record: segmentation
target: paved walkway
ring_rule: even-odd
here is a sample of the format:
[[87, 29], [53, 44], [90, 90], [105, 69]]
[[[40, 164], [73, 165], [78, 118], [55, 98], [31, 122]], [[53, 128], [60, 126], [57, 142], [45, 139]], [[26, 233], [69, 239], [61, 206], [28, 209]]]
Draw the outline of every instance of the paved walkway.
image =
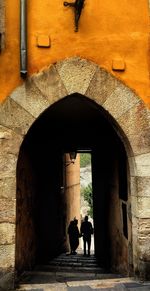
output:
[[89, 257], [85, 257], [81, 254], [75, 255], [69, 255], [63, 254], [46, 265], [38, 266], [31, 272], [24, 272], [20, 280], [17, 290], [22, 291], [93, 291], [128, 291], [150, 291], [150, 282], [141, 283], [131, 278], [127, 278], [120, 275], [109, 273], [105, 270], [99, 267], [97, 263], [96, 259], [93, 255]]

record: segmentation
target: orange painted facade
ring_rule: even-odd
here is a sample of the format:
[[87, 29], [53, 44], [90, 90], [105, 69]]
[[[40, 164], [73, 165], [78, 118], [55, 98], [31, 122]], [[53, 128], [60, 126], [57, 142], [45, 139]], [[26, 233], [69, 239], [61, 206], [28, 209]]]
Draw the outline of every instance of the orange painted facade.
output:
[[[74, 32], [74, 15], [71, 8], [63, 6], [63, 0], [27, 0], [28, 34], [28, 75], [32, 75], [45, 67], [62, 59], [74, 56], [78, 56], [92, 61], [110, 72], [132, 89], [143, 99], [146, 104], [150, 107], [150, 96], [149, 37], [149, 11], [148, 0], [139, 1], [135, 0], [130, 1], [122, 0], [123, 1], [116, 0], [112, 1], [108, 0], [103, 1], [97, 0], [85, 0], [85, 5], [80, 19], [79, 28], [79, 32]], [[6, 36], [5, 34], [6, 45], [4, 50], [0, 55], [0, 101], [4, 101], [12, 91], [23, 82], [20, 76], [20, 54], [19, 50], [20, 40], [20, 13], [19, 0], [5, 0], [6, 4]], [[38, 36], [50, 37], [50, 47], [37, 47]], [[124, 70], [113, 70], [112, 65], [117, 66], [116, 64], [124, 64]]]

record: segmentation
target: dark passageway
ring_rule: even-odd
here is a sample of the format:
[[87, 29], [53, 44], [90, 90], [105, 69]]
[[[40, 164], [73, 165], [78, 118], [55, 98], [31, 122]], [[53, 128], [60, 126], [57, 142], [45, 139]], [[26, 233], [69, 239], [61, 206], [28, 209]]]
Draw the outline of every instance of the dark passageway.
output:
[[64, 170], [63, 163], [63, 154], [75, 150], [79, 150], [90, 149], [92, 154], [92, 164], [94, 215], [95, 254], [101, 266], [120, 272], [127, 273], [129, 269], [128, 252], [128, 248], [131, 238], [130, 224], [127, 207], [128, 197], [127, 170], [127, 160], [125, 150], [123, 145], [112, 125], [112, 121], [107, 113], [92, 101], [82, 95], [74, 94], [65, 98], [51, 106], [43, 113], [39, 117], [31, 127], [26, 136], [20, 150], [17, 169], [17, 223], [16, 232], [17, 236], [16, 251], [16, 269], [18, 273], [23, 271], [32, 269], [35, 264], [46, 263], [58, 255], [66, 251], [66, 207], [67, 201], [61, 190], [63, 183], [63, 174]]

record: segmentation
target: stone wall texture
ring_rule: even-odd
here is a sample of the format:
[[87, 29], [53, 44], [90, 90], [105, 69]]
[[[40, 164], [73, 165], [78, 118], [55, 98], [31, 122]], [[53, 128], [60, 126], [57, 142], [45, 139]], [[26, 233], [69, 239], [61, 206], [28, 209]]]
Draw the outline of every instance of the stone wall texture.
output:
[[57, 63], [26, 80], [24, 84], [15, 90], [0, 107], [0, 206], [1, 210], [0, 219], [0, 231], [1, 235], [0, 242], [0, 285], [8, 284], [7, 274], [12, 274], [14, 270], [15, 250], [15, 211], [16, 192], [15, 185], [17, 160], [21, 143], [25, 135], [34, 121], [44, 110], [57, 101], [68, 95], [75, 93], [79, 93], [94, 101], [104, 110], [112, 125], [117, 132], [124, 144], [127, 153], [129, 164], [129, 177], [131, 201], [132, 223], [133, 261], [134, 269], [140, 277], [140, 272], [146, 276], [148, 273], [148, 265], [150, 261], [150, 239], [149, 235], [150, 225], [150, 194], [149, 190], [150, 184], [150, 140], [149, 136], [150, 130], [150, 112], [138, 96], [131, 90], [105, 70], [100, 68], [95, 64], [86, 60], [75, 57]]

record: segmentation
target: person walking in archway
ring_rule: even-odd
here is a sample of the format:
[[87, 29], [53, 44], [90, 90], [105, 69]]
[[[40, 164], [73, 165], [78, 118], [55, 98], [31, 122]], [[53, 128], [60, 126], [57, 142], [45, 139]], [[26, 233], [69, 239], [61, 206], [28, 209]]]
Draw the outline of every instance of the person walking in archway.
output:
[[78, 248], [79, 244], [79, 239], [80, 235], [78, 227], [78, 221], [75, 217], [74, 220], [71, 221], [68, 228], [69, 240], [70, 246], [70, 250], [71, 248], [70, 254], [74, 254], [73, 255], [77, 254], [76, 249]]
[[83, 236], [84, 253], [85, 256], [86, 254], [86, 244], [88, 247], [88, 256], [90, 256], [91, 240], [91, 234], [93, 234], [93, 228], [91, 222], [88, 221], [88, 216], [85, 216], [84, 220], [81, 224], [81, 226], [80, 233], [81, 231], [81, 236]]

